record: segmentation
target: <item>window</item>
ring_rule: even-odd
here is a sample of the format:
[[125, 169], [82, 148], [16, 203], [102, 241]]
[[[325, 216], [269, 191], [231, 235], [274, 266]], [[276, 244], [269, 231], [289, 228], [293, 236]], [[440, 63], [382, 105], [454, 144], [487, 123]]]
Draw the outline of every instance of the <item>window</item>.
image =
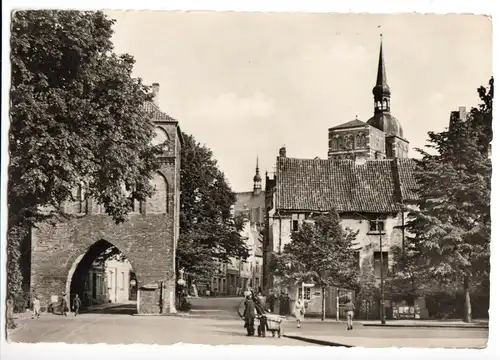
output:
[[311, 298], [311, 288], [308, 287], [304, 288], [305, 295], [303, 298], [302, 293], [302, 287], [299, 287], [298, 290], [298, 297], [302, 298], [304, 300], [310, 300]]
[[147, 202], [147, 213], [168, 213], [168, 196], [169, 198], [168, 189], [168, 183], [164, 176], [160, 173], [156, 173], [153, 178], [151, 183], [155, 191], [151, 198]]
[[299, 224], [298, 220], [292, 220], [292, 230], [293, 232], [297, 232], [299, 229]]
[[372, 232], [381, 233], [385, 232], [385, 221], [381, 219], [373, 219], [375, 220], [370, 220], [369, 225], [369, 231]]
[[76, 198], [74, 211], [79, 214], [88, 212], [87, 211], [86, 206], [85, 191], [83, 185], [84, 184], [77, 185], [75, 197]]
[[[169, 137], [166, 131], [161, 128], [157, 127], [156, 129], [155, 127], [155, 136], [152, 141], [152, 145], [155, 146], [157, 145], [166, 143], [169, 139]], [[168, 146], [167, 148], [164, 150], [168, 150]]]
[[[380, 277], [381, 269], [380, 265], [381, 263], [381, 252], [379, 251], [375, 251], [374, 254], [374, 274], [376, 277]], [[387, 276], [388, 270], [388, 262], [389, 264], [388, 257], [388, 252], [384, 251], [386, 252], [382, 252], [383, 262], [383, 271], [384, 277]]]

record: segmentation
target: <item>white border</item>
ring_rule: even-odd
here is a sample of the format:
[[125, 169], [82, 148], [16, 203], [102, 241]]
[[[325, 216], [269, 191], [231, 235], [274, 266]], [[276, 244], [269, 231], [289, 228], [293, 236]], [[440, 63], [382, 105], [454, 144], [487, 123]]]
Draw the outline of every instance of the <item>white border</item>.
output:
[[[276, 12], [336, 12], [387, 13], [409, 12], [430, 13], [467, 13], [496, 15], [495, 0], [419, 0], [356, 0], [344, 1], [335, 0], [279, 1], [275, 0], [221, 1], [208, 0], [190, 1], [170, 1], [166, 0], [148, 1], [88, 0], [82, 2], [59, 0], [44, 1], [30, 0], [7, 1], [3, 0], [2, 5], [2, 140], [1, 215], [2, 234], [1, 263], [5, 270], [5, 234], [7, 215], [6, 193], [8, 160], [8, 93], [10, 84], [9, 41], [10, 11], [15, 8], [123, 9], [138, 10], [195, 10]], [[240, 358], [279, 357], [303, 358], [306, 354], [315, 358], [332, 357], [367, 357], [371, 359], [384, 358], [420, 358], [425, 356], [440, 357], [452, 357], [456, 359], [481, 358], [492, 358], [498, 343], [492, 339], [499, 339], [497, 328], [498, 316], [498, 266], [495, 260], [499, 258], [500, 247], [494, 243], [499, 236], [497, 223], [493, 222], [492, 235], [491, 282], [490, 337], [490, 343], [487, 349], [482, 351], [472, 350], [455, 351], [438, 349], [432, 350], [421, 349], [417, 350], [389, 349], [374, 350], [369, 349], [314, 348], [252, 347], [250, 351], [241, 351], [235, 346], [216, 347], [198, 346], [173, 346], [167, 347], [134, 345], [126, 346], [41, 344], [32, 345], [6, 344], [2, 333], [1, 359], [25, 358], [44, 359], [88, 359], [94, 357], [121, 357], [122, 359], [161, 358], [172, 356], [176, 358], [201, 357], [220, 358], [227, 356]], [[493, 185], [492, 197], [492, 219], [499, 219], [497, 203], [497, 187]], [[5, 283], [5, 271], [1, 271], [0, 288], [2, 308], [4, 311]], [[495, 170], [500, 156], [495, 156], [498, 141], [493, 141], [493, 160]], [[2, 310], [0, 324], [3, 332], [5, 322]], [[497, 50], [496, 41], [494, 39], [494, 57], [496, 60]], [[494, 119], [498, 112], [495, 100]], [[498, 27], [494, 26], [494, 35], [498, 34]], [[494, 74], [497, 74], [496, 62], [494, 62]], [[494, 133], [500, 130], [494, 123]], [[494, 171], [493, 180], [494, 185], [497, 177]]]

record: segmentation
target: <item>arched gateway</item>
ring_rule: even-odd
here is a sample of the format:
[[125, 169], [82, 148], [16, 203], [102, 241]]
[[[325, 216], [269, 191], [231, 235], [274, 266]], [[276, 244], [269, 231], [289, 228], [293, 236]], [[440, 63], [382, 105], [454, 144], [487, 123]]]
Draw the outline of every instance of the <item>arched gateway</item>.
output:
[[67, 203], [64, 210], [77, 216], [55, 224], [42, 224], [31, 230], [31, 270], [30, 289], [40, 298], [43, 307], [48, 306], [51, 301], [65, 293], [69, 302], [71, 293], [82, 292], [83, 274], [87, 273], [94, 259], [112, 245], [121, 251], [132, 264], [135, 277], [132, 282], [137, 286], [137, 308], [139, 313], [161, 314], [175, 311], [175, 253], [179, 230], [180, 188], [180, 154], [182, 139], [178, 123], [167, 115], [161, 112], [156, 104], [150, 102], [146, 107], [150, 113], [155, 126], [167, 134], [162, 141], [168, 141], [161, 168], [151, 181], [158, 190], [146, 203], [136, 203], [128, 221], [118, 225], [91, 199], [77, 198], [78, 204]]

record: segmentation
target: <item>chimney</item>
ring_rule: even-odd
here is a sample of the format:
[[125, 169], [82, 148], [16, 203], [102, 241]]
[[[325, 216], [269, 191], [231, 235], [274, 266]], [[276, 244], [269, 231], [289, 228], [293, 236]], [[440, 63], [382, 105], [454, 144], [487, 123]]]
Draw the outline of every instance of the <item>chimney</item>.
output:
[[459, 106], [459, 119], [463, 121], [467, 120], [466, 119], [466, 107], [461, 106], [460, 108]]
[[286, 158], [286, 148], [284, 145], [283, 147], [279, 149], [279, 157], [283, 157]]
[[159, 83], [153, 83], [152, 85], [153, 99], [154, 103], [159, 107], [159, 90], [160, 86]]

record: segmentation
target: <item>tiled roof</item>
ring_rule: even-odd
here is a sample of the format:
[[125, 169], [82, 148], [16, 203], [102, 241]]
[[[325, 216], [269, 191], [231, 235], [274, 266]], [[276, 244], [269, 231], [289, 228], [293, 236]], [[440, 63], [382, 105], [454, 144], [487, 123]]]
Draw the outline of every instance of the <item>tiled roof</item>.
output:
[[365, 126], [368, 124], [358, 119], [356, 119], [351, 121], [350, 121], [336, 126], [331, 128], [330, 129], [330, 130], [337, 129], [341, 129], [357, 127]]
[[415, 176], [413, 176], [413, 172], [415, 165], [415, 163], [413, 159], [404, 158], [396, 159], [397, 163], [397, 167], [400, 186], [401, 195], [403, 199], [407, 201], [410, 200], [414, 201], [418, 199], [417, 194], [415, 191], [418, 187], [418, 185]]
[[151, 113], [153, 122], [154, 121], [177, 121], [168, 115], [162, 112], [154, 102], [145, 102], [143, 106], [145, 111], [149, 113]]
[[[178, 121], [160, 110], [158, 106], [154, 103], [154, 102], [150, 101], [143, 104], [143, 109], [151, 115], [151, 120], [154, 121], [163, 121], [170, 122], [178, 124]], [[179, 127], [177, 125], [177, 131], [181, 146], [184, 144], [182, 133]]]
[[414, 162], [410, 159], [384, 160], [368, 160], [362, 164], [358, 164], [350, 160], [336, 160], [332, 159], [320, 160], [286, 158], [280, 157], [278, 161], [277, 186], [277, 209], [284, 210], [329, 211], [335, 207], [339, 212], [365, 212], [369, 213], [396, 212], [400, 210], [398, 203], [409, 200], [415, 200], [416, 196], [412, 191], [416, 184], [413, 176]]

